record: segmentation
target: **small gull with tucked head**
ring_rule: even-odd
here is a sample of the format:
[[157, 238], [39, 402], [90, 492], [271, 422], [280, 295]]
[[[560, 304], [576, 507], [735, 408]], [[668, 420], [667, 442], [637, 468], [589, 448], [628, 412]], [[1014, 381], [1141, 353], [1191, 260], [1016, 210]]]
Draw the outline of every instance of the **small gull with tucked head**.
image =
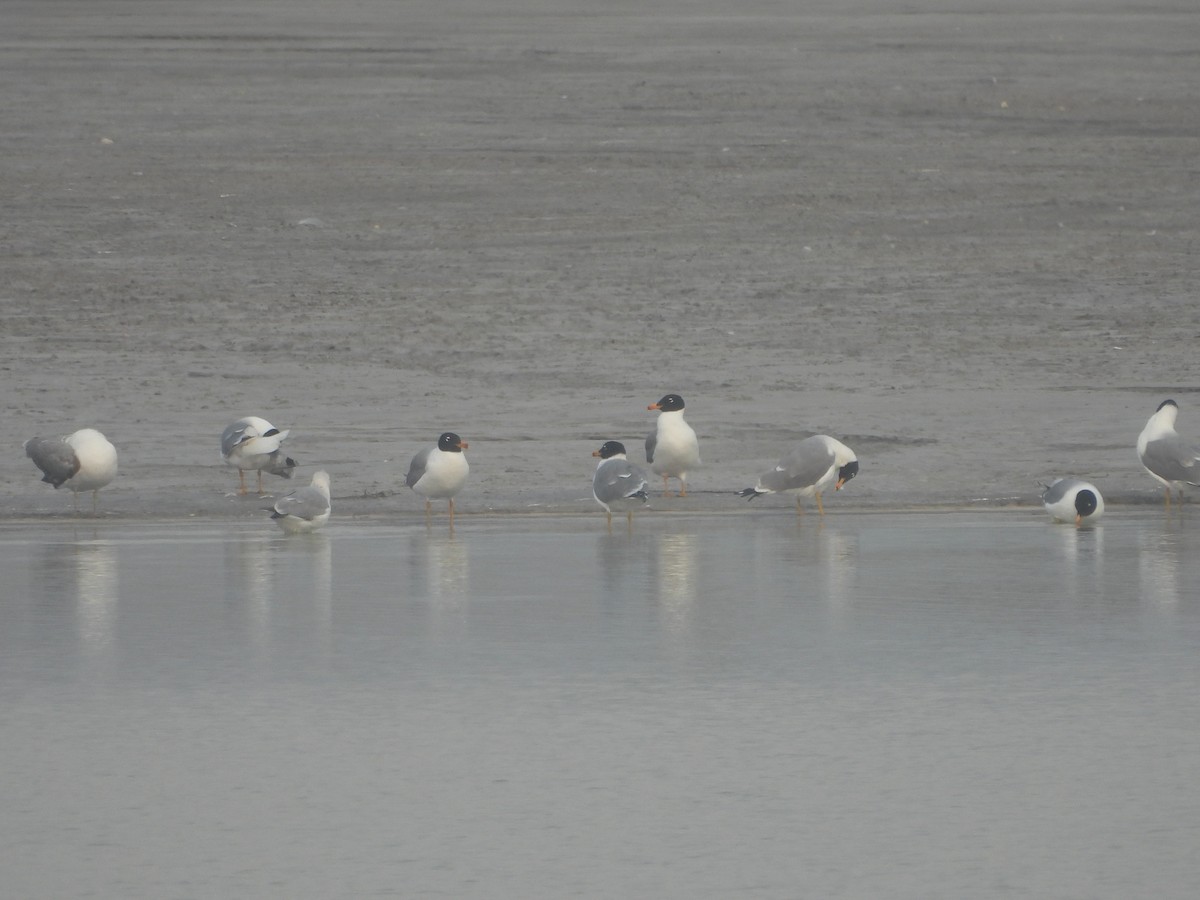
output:
[[246, 495], [245, 471], [252, 470], [257, 471], [257, 493], [263, 495], [262, 475], [264, 471], [285, 478], [292, 478], [292, 471], [299, 463], [287, 456], [281, 448], [282, 441], [288, 436], [290, 431], [277, 429], [269, 422], [259, 417], [249, 416], [238, 420], [227, 427], [221, 436], [221, 451], [223, 460], [228, 464], [237, 467], [239, 474], [239, 495]]
[[1174, 427], [1178, 413], [1178, 405], [1173, 399], [1167, 399], [1160, 404], [1155, 412], [1148, 420], [1137, 441], [1137, 452], [1140, 461], [1152, 477], [1165, 486], [1165, 506], [1170, 507], [1172, 486], [1182, 496], [1183, 485], [1200, 486], [1200, 455], [1195, 448], [1186, 445]]
[[286, 532], [291, 534], [313, 532], [320, 528], [329, 520], [331, 513], [330, 488], [330, 478], [326, 470], [319, 470], [313, 474], [310, 485], [298, 489], [277, 500], [272, 508], [272, 519]]
[[116, 448], [100, 431], [90, 428], [84, 428], [62, 438], [48, 438], [34, 437], [24, 443], [25, 453], [43, 473], [42, 481], [51, 484], [56, 489], [65, 485], [72, 491], [75, 509], [78, 513], [78, 493], [91, 490], [93, 498], [93, 515], [97, 513], [97, 491], [110, 483], [117, 474], [118, 464]]
[[449, 518], [452, 527], [454, 519], [454, 498], [465, 485], [469, 472], [469, 467], [464, 451], [470, 446], [452, 431], [440, 435], [436, 446], [422, 451], [413, 457], [405, 481], [406, 485], [425, 498], [425, 511], [427, 518], [431, 513], [431, 499], [448, 498]]
[[1048, 485], [1043, 485], [1042, 501], [1047, 512], [1053, 519], [1062, 522], [1073, 522], [1078, 528], [1086, 522], [1093, 523], [1104, 514], [1104, 502], [1100, 491], [1088, 481], [1071, 477], [1057, 478]]
[[626, 510], [628, 527], [632, 528], [633, 509], [648, 503], [647, 489], [648, 476], [641, 468], [627, 461], [625, 446], [619, 442], [609, 440], [591, 455], [600, 458], [593, 479], [593, 496], [606, 512], [608, 529], [612, 527], [612, 509], [621, 508]]
[[824, 515], [820, 492], [832, 486], [838, 491], [859, 472], [859, 463], [853, 449], [828, 435], [818, 434], [803, 440], [771, 470], [760, 477], [756, 486], [739, 491], [739, 495], [751, 501], [760, 494], [779, 493], [795, 493], [797, 513], [802, 514], [801, 497], [814, 497], [820, 514]]
[[680, 481], [679, 497], [687, 497], [687, 473], [701, 464], [698, 440], [695, 430], [684, 420], [685, 401], [679, 394], [670, 393], [646, 408], [660, 411], [655, 430], [648, 435], [645, 442], [646, 459], [653, 472], [663, 478], [664, 496], [670, 496], [669, 478], [674, 477]]

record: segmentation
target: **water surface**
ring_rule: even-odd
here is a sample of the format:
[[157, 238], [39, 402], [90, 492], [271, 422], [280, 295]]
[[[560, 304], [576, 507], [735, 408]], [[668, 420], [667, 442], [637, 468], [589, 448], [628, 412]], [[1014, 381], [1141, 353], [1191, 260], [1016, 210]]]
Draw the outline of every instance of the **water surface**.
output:
[[737, 516], [650, 516], [608, 535], [599, 518], [463, 518], [457, 528], [336, 523], [321, 535], [288, 537], [251, 524], [67, 522], [0, 528], [0, 691], [5, 763], [0, 770], [4, 879], [13, 896], [198, 897], [964, 897], [1191, 897], [1200, 878], [1194, 850], [1200, 835], [1200, 611], [1200, 523], [1154, 511], [1109, 515], [1098, 528], [1078, 531], [1025, 512], [830, 515], [798, 522], [786, 510]]

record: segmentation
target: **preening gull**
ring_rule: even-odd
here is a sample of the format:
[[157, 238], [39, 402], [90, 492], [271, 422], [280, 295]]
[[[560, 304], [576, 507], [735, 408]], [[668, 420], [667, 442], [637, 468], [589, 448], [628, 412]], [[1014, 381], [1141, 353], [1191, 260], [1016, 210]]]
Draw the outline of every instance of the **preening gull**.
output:
[[447, 498], [449, 502], [449, 518], [452, 526], [454, 518], [454, 498], [465, 485], [470, 470], [464, 452], [470, 446], [452, 431], [440, 435], [436, 446], [419, 452], [413, 457], [405, 481], [406, 485], [425, 498], [425, 510], [427, 518], [431, 513], [431, 499]]
[[814, 497], [819, 511], [823, 515], [821, 492], [831, 486], [837, 491], [858, 474], [859, 463], [853, 450], [839, 441], [827, 435], [814, 435], [799, 442], [790, 454], [782, 459], [775, 468], [760, 477], [756, 486], [739, 491], [740, 496], [752, 500], [761, 494], [774, 493], [790, 493], [796, 495], [797, 514], [804, 512], [800, 502], [801, 497]]
[[272, 519], [287, 533], [303, 533], [315, 531], [321, 527], [329, 520], [331, 513], [330, 488], [330, 478], [326, 470], [319, 470], [313, 474], [310, 486], [302, 487], [277, 500], [273, 506]]
[[239, 495], [246, 495], [245, 471], [252, 470], [257, 471], [257, 493], [263, 495], [262, 475], [264, 471], [285, 478], [291, 478], [294, 467], [298, 465], [297, 461], [287, 456], [281, 448], [282, 441], [290, 434], [287, 430], [281, 431], [261, 417], [249, 416], [238, 420], [227, 427], [221, 436], [221, 453], [225, 463], [237, 467], [239, 474]]
[[91, 490], [93, 497], [93, 514], [97, 513], [97, 491], [110, 483], [117, 474], [118, 464], [116, 447], [97, 429], [85, 428], [63, 438], [47, 438], [35, 437], [25, 442], [24, 448], [27, 455], [43, 473], [42, 481], [53, 485], [56, 489], [65, 485], [72, 491], [75, 510], [78, 511], [78, 493]]
[[680, 481], [679, 497], [687, 497], [686, 483], [688, 472], [701, 464], [698, 440], [695, 430], [684, 420], [685, 402], [680, 395], [672, 393], [664, 396], [657, 402], [649, 405], [646, 409], [660, 411], [655, 430], [648, 435], [645, 442], [646, 459], [654, 473], [662, 476], [664, 496], [670, 496], [669, 478], [674, 477]]
[[1175, 424], [1178, 413], [1178, 405], [1172, 398], [1162, 402], [1147, 422], [1137, 441], [1137, 452], [1140, 461], [1152, 477], [1165, 486], [1164, 504], [1170, 507], [1172, 486], [1182, 496], [1183, 485], [1200, 485], [1200, 457], [1195, 448], [1187, 446], [1176, 430]]
[[1099, 490], [1088, 481], [1071, 477], [1063, 477], [1043, 486], [1042, 500], [1047, 513], [1057, 521], [1072, 522], [1078, 527], [1087, 522], [1094, 522], [1102, 516], [1105, 508], [1103, 498]]
[[626, 510], [628, 526], [632, 527], [633, 510], [639, 506], [645, 505], [648, 501], [647, 493], [648, 477], [644, 470], [628, 461], [624, 445], [616, 441], [607, 441], [591, 455], [602, 459], [595, 471], [593, 479], [593, 496], [606, 512], [608, 528], [611, 532], [613, 508]]

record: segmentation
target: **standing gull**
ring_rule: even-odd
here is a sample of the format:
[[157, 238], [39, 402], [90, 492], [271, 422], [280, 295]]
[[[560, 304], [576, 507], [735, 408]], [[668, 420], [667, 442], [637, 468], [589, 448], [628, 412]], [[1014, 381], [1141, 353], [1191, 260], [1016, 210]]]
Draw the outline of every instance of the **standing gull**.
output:
[[815, 498], [819, 513], [823, 515], [821, 492], [831, 486], [838, 490], [859, 473], [859, 463], [853, 450], [839, 441], [827, 435], [815, 435], [800, 441], [789, 455], [783, 458], [775, 468], [760, 477], [756, 486], [739, 491], [740, 496], [752, 500], [761, 494], [774, 493], [791, 493], [796, 495], [797, 514], [804, 513], [799, 498], [811, 496]]
[[420, 452], [413, 457], [405, 481], [406, 485], [425, 498], [425, 511], [427, 518], [431, 513], [431, 499], [448, 498], [450, 526], [454, 522], [454, 497], [465, 485], [469, 471], [469, 465], [463, 452], [470, 446], [452, 431], [440, 435], [436, 446]]
[[266, 472], [285, 478], [291, 478], [293, 468], [299, 463], [286, 455], [281, 448], [282, 441], [290, 434], [288, 430], [281, 431], [261, 417], [250, 416], [238, 420], [227, 427], [221, 436], [221, 453], [225, 463], [237, 467], [239, 474], [239, 495], [246, 495], [245, 471], [253, 470], [257, 471], [257, 493], [263, 495], [262, 472]]
[[640, 467], [628, 462], [624, 445], [616, 441], [607, 441], [591, 455], [601, 459], [593, 478], [593, 496], [606, 512], [608, 529], [612, 529], [612, 511], [613, 507], [626, 509], [628, 527], [632, 528], [633, 509], [649, 502], [646, 490], [649, 478]]
[[1182, 498], [1183, 484], [1195, 486], [1200, 485], [1200, 456], [1194, 448], [1185, 445], [1175, 428], [1179, 405], [1169, 398], [1161, 403], [1140, 434], [1137, 443], [1137, 449], [1139, 460], [1152, 477], [1165, 486], [1165, 504], [1168, 508], [1171, 502], [1171, 489], [1173, 485]]
[[78, 493], [91, 490], [93, 498], [93, 515], [97, 514], [97, 491], [111, 482], [118, 472], [117, 450], [100, 431], [86, 427], [60, 439], [34, 437], [24, 443], [24, 448], [27, 455], [43, 473], [42, 481], [53, 485], [55, 489], [65, 485], [72, 491], [75, 509], [78, 513]]
[[327, 471], [319, 470], [313, 474], [310, 486], [302, 487], [280, 498], [273, 506], [272, 518], [286, 532], [292, 534], [316, 531], [327, 522], [331, 514], [330, 487], [330, 479]]
[[680, 481], [679, 497], [686, 497], [687, 473], [701, 464], [697, 434], [684, 419], [685, 400], [679, 395], [671, 393], [664, 396], [656, 403], [649, 405], [646, 409], [660, 411], [655, 430], [648, 435], [645, 442], [646, 459], [654, 473], [663, 476], [664, 496], [670, 496], [669, 478], [674, 477]]
[[1062, 522], [1073, 522], [1079, 528], [1085, 521], [1094, 522], [1104, 514], [1104, 503], [1102, 495], [1094, 485], [1084, 480], [1070, 477], [1056, 479], [1048, 485], [1043, 485], [1044, 489], [1042, 496], [1044, 507], [1051, 517]]

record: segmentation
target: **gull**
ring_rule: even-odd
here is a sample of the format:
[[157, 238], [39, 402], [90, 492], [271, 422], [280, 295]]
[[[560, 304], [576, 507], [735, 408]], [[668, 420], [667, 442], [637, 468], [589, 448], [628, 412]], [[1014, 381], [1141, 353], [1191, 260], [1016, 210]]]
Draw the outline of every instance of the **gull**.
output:
[[313, 473], [311, 484], [293, 491], [276, 501], [272, 508], [272, 519], [286, 532], [290, 534], [313, 532], [320, 528], [329, 520], [331, 513], [330, 488], [330, 477], [324, 469]]
[[431, 513], [431, 499], [448, 498], [449, 518], [452, 527], [454, 518], [454, 498], [465, 485], [469, 471], [469, 465], [463, 452], [470, 446], [452, 431], [440, 435], [436, 446], [422, 451], [413, 457], [405, 481], [406, 485], [425, 498], [425, 511], [427, 518]]
[[290, 432], [286, 430], [281, 431], [261, 417], [249, 416], [238, 420], [227, 427], [221, 436], [221, 453], [225, 463], [237, 467], [239, 474], [239, 495], [246, 495], [245, 471], [252, 470], [257, 471], [257, 493], [263, 495], [262, 472], [266, 472], [285, 478], [291, 478], [293, 468], [299, 464], [281, 450], [281, 444]]
[[751, 501], [760, 494], [779, 493], [791, 493], [796, 495], [797, 514], [803, 514], [800, 497], [814, 496], [820, 514], [824, 515], [820, 492], [831, 486], [838, 490], [859, 473], [859, 463], [853, 449], [828, 435], [818, 434], [800, 441], [789, 455], [783, 458], [775, 468], [760, 477], [756, 486], [739, 491], [739, 495]]
[[1104, 502], [1100, 491], [1088, 481], [1071, 477], [1057, 478], [1048, 485], [1043, 485], [1042, 501], [1047, 512], [1053, 519], [1063, 522], [1073, 522], [1079, 528], [1085, 521], [1094, 522], [1104, 514]]
[[619, 442], [609, 440], [591, 455], [601, 459], [593, 476], [593, 496], [606, 512], [608, 529], [612, 530], [612, 511], [614, 507], [626, 509], [628, 528], [632, 528], [633, 509], [648, 502], [647, 487], [648, 477], [644, 470], [628, 461], [624, 445]]
[[657, 402], [649, 405], [646, 409], [660, 411], [655, 430], [648, 435], [645, 442], [646, 459], [654, 473], [663, 476], [664, 496], [670, 496], [669, 478], [674, 477], [680, 481], [679, 497], [687, 497], [686, 482], [688, 472], [701, 464], [697, 434], [684, 419], [685, 400], [679, 395], [672, 393], [664, 396]]
[[1167, 399], [1158, 406], [1156, 411], [1148, 420], [1137, 441], [1137, 452], [1140, 461], [1152, 477], [1165, 486], [1165, 506], [1170, 507], [1172, 485], [1182, 498], [1183, 485], [1200, 485], [1200, 456], [1195, 449], [1186, 445], [1174, 427], [1178, 412], [1178, 405], [1173, 399]]
[[78, 513], [78, 496], [80, 492], [91, 491], [93, 498], [93, 515], [97, 514], [98, 490], [110, 483], [117, 474], [118, 464], [116, 447], [97, 429], [84, 428], [62, 438], [48, 438], [34, 437], [24, 443], [25, 453], [43, 473], [42, 481], [51, 484], [56, 489], [65, 485], [72, 491], [75, 510]]

